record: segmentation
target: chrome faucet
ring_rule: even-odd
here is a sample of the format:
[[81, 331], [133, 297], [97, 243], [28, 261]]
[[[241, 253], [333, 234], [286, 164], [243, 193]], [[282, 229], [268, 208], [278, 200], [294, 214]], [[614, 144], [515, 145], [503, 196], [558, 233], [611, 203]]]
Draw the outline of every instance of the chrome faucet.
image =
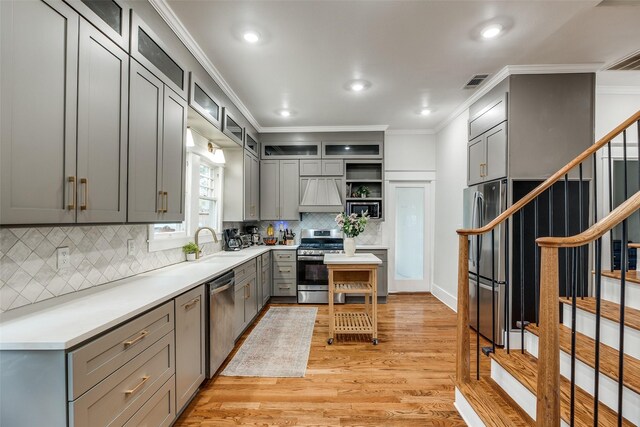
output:
[[[200, 231], [205, 230], [205, 229], [210, 231], [213, 237], [214, 242], [218, 244], [218, 241], [215, 230], [209, 227], [200, 227], [196, 229], [195, 234], [195, 243], [199, 250], [199, 247], [198, 238]], [[196, 259], [200, 259], [200, 249], [196, 254]]]

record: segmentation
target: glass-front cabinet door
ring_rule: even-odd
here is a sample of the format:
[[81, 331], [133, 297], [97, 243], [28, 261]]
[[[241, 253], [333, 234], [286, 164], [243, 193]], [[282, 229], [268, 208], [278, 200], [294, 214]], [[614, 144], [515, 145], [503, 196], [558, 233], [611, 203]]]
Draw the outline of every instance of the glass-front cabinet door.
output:
[[231, 140], [235, 142], [241, 147], [243, 146], [244, 136], [244, 129], [225, 108], [223, 111], [223, 133], [228, 136]]
[[189, 105], [219, 130], [221, 127], [221, 118], [222, 108], [220, 102], [205, 90], [204, 86], [194, 75], [191, 71], [190, 76]]
[[259, 157], [259, 144], [256, 137], [247, 131], [245, 131], [245, 149], [257, 157]]
[[130, 8], [125, 3], [119, 0], [68, 0], [67, 2], [86, 19], [125, 51], [129, 52]]
[[159, 78], [185, 100], [187, 99], [187, 73], [184, 67], [179, 64], [168, 54], [169, 50], [160, 39], [134, 12], [132, 15], [131, 56], [141, 64]]
[[383, 143], [378, 141], [357, 141], [335, 142], [326, 142], [322, 141], [322, 158], [338, 158], [353, 159], [362, 158], [381, 159], [383, 156]]
[[266, 159], [317, 159], [321, 158], [320, 142], [286, 142], [266, 143], [262, 142], [262, 158]]

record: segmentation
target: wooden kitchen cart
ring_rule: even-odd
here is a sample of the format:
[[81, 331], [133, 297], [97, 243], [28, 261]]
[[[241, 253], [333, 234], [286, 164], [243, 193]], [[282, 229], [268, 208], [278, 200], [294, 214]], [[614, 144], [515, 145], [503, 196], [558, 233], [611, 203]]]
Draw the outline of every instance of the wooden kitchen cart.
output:
[[[323, 262], [327, 265], [329, 277], [329, 293], [328, 297], [329, 311], [329, 333], [328, 344], [332, 344], [336, 334], [371, 334], [373, 344], [378, 345], [377, 326], [377, 267], [383, 262], [371, 253], [361, 253], [349, 258], [343, 254], [326, 254]], [[334, 294], [359, 295], [364, 295], [364, 311], [336, 311], [334, 305]]]

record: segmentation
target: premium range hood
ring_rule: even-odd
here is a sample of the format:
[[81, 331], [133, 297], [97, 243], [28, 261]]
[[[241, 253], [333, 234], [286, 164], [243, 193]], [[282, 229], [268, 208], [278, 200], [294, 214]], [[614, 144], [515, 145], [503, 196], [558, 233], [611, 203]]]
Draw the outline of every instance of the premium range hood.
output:
[[340, 194], [341, 179], [335, 178], [308, 177], [301, 180], [304, 191], [302, 200], [299, 206], [299, 212], [326, 212], [335, 213], [342, 212], [344, 209]]

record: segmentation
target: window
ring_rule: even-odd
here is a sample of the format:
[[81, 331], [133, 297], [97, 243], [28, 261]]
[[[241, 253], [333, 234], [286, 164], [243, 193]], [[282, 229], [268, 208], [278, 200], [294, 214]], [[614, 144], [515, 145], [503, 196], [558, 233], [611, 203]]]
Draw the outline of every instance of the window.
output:
[[219, 167], [215, 167], [205, 161], [201, 157], [199, 168], [199, 188], [198, 211], [198, 227], [206, 226], [213, 228], [218, 228], [218, 196], [219, 178], [220, 174]]
[[[197, 228], [204, 226], [210, 227], [220, 233], [222, 224], [222, 185], [224, 173], [224, 166], [215, 162], [223, 156], [215, 156], [206, 148], [202, 149], [201, 144], [196, 143], [194, 147], [189, 147], [187, 155], [185, 199], [185, 221], [181, 223], [172, 223], [154, 224], [149, 226], [149, 252], [180, 247], [190, 241], [194, 241], [194, 235]], [[201, 242], [207, 242], [213, 239], [209, 233], [201, 233]], [[201, 137], [194, 133], [194, 140], [198, 142]]]

